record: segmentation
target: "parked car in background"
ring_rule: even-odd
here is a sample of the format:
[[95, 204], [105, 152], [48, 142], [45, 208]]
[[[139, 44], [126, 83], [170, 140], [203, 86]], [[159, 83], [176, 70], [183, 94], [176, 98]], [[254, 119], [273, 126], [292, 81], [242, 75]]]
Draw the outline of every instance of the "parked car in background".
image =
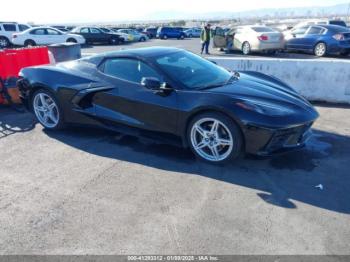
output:
[[182, 32], [184, 32], [186, 36], [187, 37], [191, 37], [189, 38], [196, 37], [200, 37], [201, 33], [201, 29], [199, 28], [191, 28], [193, 29], [188, 29]]
[[300, 51], [309, 52], [319, 57], [322, 57], [328, 54], [335, 54], [348, 55], [350, 52], [350, 29], [341, 26], [333, 25], [315, 25], [311, 26], [304, 26], [296, 28], [285, 34], [286, 45], [286, 49], [292, 51]]
[[144, 29], [144, 31], [143, 32], [147, 34], [147, 36], [151, 39], [156, 37], [158, 28], [156, 27], [151, 27]]
[[118, 34], [123, 41], [126, 42], [130, 42], [134, 41], [134, 39], [132, 35], [124, 33], [118, 31], [119, 29], [117, 30], [112, 28], [110, 29], [112, 33]]
[[103, 43], [108, 44], [115, 45], [123, 43], [123, 40], [117, 35], [118, 34], [105, 32], [100, 29], [96, 27], [86, 27], [82, 26], [84, 27], [78, 27], [72, 30], [71, 32], [75, 34], [78, 34], [82, 36], [86, 39], [86, 43], [88, 44], [99, 43]]
[[50, 27], [34, 27], [22, 32], [13, 34], [11, 41], [14, 45], [25, 46], [45, 45], [63, 43], [67, 42], [83, 44], [85, 43], [85, 39], [81, 36], [76, 34], [65, 33], [57, 29]]
[[148, 38], [147, 35], [141, 33], [134, 29], [121, 29], [117, 30], [117, 32], [127, 34], [132, 36], [132, 41], [135, 41], [144, 42], [149, 39]]
[[0, 48], [6, 48], [10, 46], [11, 44], [12, 35], [15, 33], [22, 32], [32, 27], [26, 24], [21, 24], [14, 22], [0, 22]]
[[291, 30], [302, 27], [306, 26], [319, 25], [336, 25], [340, 26], [347, 27], [347, 24], [342, 20], [319, 20], [315, 19], [317, 20], [310, 20], [298, 23], [298, 24], [294, 26]]
[[177, 28], [171, 27], [159, 27], [157, 31], [157, 38], [164, 39], [172, 38], [183, 39], [186, 37], [185, 33], [181, 30]]
[[109, 28], [104, 27], [100, 27], [99, 29], [106, 33], [116, 34], [117, 35], [121, 38], [122, 42], [129, 42], [133, 40], [132, 36], [124, 33], [119, 32], [116, 30]]
[[269, 27], [263, 26], [240, 26], [232, 29], [226, 33], [222, 28], [218, 27], [214, 30], [213, 37], [213, 46], [217, 48], [223, 49], [227, 51], [236, 50], [240, 50], [243, 54], [247, 55], [253, 52], [270, 52], [272, 53], [276, 51], [283, 50], [285, 45], [284, 38], [282, 33]]

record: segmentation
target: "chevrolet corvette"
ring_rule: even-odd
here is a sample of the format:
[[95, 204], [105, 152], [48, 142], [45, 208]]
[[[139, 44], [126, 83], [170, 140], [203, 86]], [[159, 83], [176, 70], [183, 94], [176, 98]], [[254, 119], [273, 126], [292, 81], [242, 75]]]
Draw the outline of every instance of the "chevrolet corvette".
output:
[[53, 65], [24, 68], [21, 72], [18, 84], [21, 94], [21, 98], [26, 107], [33, 112], [39, 122], [47, 129], [57, 130], [73, 124], [100, 127], [135, 136], [140, 136], [158, 140], [162, 143], [170, 143], [190, 148], [199, 159], [213, 163], [227, 162], [245, 153], [267, 156], [302, 148], [311, 133], [311, 126], [318, 117], [318, 113], [309, 102], [297, 93], [294, 89], [277, 78], [256, 72], [233, 72], [219, 66], [201, 57], [181, 49], [161, 47], [134, 49], [101, 54], [74, 61]]

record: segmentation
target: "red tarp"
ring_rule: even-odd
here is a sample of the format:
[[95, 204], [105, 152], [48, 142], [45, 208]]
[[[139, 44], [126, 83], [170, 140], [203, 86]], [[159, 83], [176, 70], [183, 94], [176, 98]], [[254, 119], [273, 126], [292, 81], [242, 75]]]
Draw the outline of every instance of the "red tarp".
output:
[[[0, 77], [4, 82], [7, 78], [14, 77], [18, 77], [20, 70], [26, 67], [33, 66], [49, 64], [51, 62], [49, 61], [48, 48], [46, 47], [31, 47], [33, 48], [10, 49], [6, 49], [0, 52]], [[0, 93], [0, 104], [3, 104], [5, 102], [3, 98]], [[0, 82], [0, 91], [2, 87]]]

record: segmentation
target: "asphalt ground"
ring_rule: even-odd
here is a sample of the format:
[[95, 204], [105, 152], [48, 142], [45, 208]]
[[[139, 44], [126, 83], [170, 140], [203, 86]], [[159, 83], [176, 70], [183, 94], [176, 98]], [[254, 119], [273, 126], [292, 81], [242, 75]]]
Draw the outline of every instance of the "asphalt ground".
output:
[[[164, 40], [156, 39], [152, 39], [145, 42], [133, 42], [115, 46], [109, 45], [102, 45], [84, 46], [82, 49], [82, 53], [86, 55], [112, 51], [124, 49], [128, 49], [145, 47], [158, 46], [175, 47], [185, 49], [195, 53], [200, 54], [201, 48], [200, 38], [188, 38], [183, 40], [173, 39]], [[254, 53], [248, 56], [243, 55], [241, 52], [237, 51], [232, 52], [228, 54], [217, 49], [212, 47], [212, 43], [211, 42], [210, 49], [211, 56], [234, 57], [251, 58], [288, 59], [302, 59], [333, 60], [349, 60], [350, 56], [346, 57], [340, 56], [331, 56], [320, 58], [316, 57], [311, 54], [302, 53], [280, 52], [274, 55], [268, 54], [258, 53]]]
[[[320, 116], [313, 129], [314, 135], [303, 150], [272, 158], [259, 158], [247, 156], [222, 167], [208, 165], [196, 160], [190, 150], [174, 147], [102, 130], [83, 128], [69, 128], [63, 131], [55, 132], [44, 130], [29, 113], [20, 113], [8, 108], [0, 107], [0, 254], [70, 255], [101, 254], [162, 254], [269, 255], [350, 255], [350, 177], [349, 166], [350, 144], [350, 105], [315, 104]], [[154, 40], [144, 43], [134, 43], [123, 46], [132, 48], [154, 44], [178, 43], [177, 47], [197, 50], [197, 40]], [[96, 46], [92, 48], [84, 48], [83, 52], [95, 53], [117, 49], [121, 47]]]
[[58, 132], [44, 130], [29, 113], [19, 113], [7, 108], [0, 108], [0, 254], [192, 254], [260, 254], [287, 254], [350, 255], [350, 178], [349, 166], [350, 144], [350, 107], [323, 104], [316, 107], [321, 116], [314, 126], [314, 135], [304, 150], [273, 158], [260, 159], [250, 156], [234, 161], [229, 166], [218, 167], [205, 164], [196, 160], [190, 151], [101, 130], [82, 128], [72, 128]]

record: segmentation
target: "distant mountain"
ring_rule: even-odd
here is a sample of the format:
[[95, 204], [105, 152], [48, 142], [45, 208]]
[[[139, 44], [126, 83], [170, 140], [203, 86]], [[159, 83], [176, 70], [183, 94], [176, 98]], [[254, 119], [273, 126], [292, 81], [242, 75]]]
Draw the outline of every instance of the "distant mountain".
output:
[[172, 19], [176, 20], [181, 19], [214, 19], [237, 18], [251, 18], [274, 17], [290, 17], [313, 16], [333, 16], [348, 15], [349, 9], [349, 4], [339, 4], [334, 6], [310, 7], [284, 8], [274, 8], [254, 10], [241, 12], [230, 11], [220, 12], [198, 13], [175, 12], [171, 11], [165, 11], [153, 13], [148, 16], [155, 20], [167, 20]]

